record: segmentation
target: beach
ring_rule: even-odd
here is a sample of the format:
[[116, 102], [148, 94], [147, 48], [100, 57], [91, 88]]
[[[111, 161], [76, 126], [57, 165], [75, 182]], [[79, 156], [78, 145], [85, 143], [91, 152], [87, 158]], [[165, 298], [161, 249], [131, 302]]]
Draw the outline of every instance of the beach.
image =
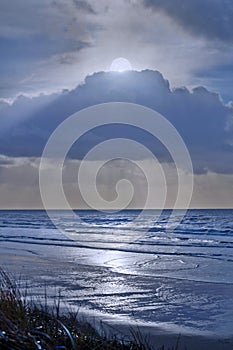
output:
[[[79, 311], [80, 317], [84, 317], [98, 328], [101, 320], [108, 333], [129, 334], [129, 326], [139, 327], [143, 334], [149, 336], [151, 342], [157, 346], [164, 344], [168, 346], [174, 345], [179, 335], [181, 350], [186, 344], [188, 349], [232, 349], [233, 297], [232, 293], [233, 273], [232, 266], [233, 244], [231, 225], [232, 211], [191, 211], [180, 228], [175, 233], [165, 234], [163, 228], [164, 216], [154, 225], [154, 229], [145, 236], [138, 235], [136, 242], [131, 239], [133, 228], [130, 222], [130, 213], [123, 213], [117, 219], [102, 217], [97, 221], [96, 214], [89, 213], [88, 223], [85, 227], [85, 236], [71, 240], [71, 227], [68, 227], [68, 235], [58, 232], [50, 223], [44, 212], [19, 211], [13, 212], [1, 212], [0, 247], [0, 259], [1, 267], [21, 281], [22, 288], [27, 283], [28, 297], [37, 300], [43, 300], [45, 292], [50, 303], [60, 294], [64, 309], [68, 307]], [[120, 239], [122, 235], [129, 238], [123, 245]], [[76, 225], [75, 230], [81, 233], [81, 228]], [[98, 239], [94, 235], [99, 232]], [[108, 239], [104, 241], [104, 233]]]

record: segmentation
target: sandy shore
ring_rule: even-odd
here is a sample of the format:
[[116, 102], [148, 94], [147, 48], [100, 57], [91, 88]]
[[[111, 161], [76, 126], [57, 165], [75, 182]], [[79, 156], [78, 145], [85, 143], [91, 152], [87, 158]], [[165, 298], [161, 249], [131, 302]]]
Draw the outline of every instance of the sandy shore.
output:
[[[152, 323], [147, 324], [143, 323], [130, 321], [128, 322], [121, 318], [121, 315], [104, 313], [101, 309], [98, 310], [92, 309], [86, 305], [82, 306], [82, 294], [84, 300], [88, 288], [81, 285], [82, 279], [90, 279], [98, 278], [102, 273], [102, 280], [106, 279], [107, 269], [99, 266], [88, 266], [70, 262], [55, 261], [44, 251], [46, 258], [36, 254], [34, 250], [30, 251], [29, 247], [18, 246], [16, 251], [16, 247], [9, 244], [8, 249], [4, 249], [1, 245], [0, 254], [0, 266], [16, 276], [21, 275], [21, 281], [30, 282], [28, 296], [36, 299], [39, 295], [42, 299], [43, 297], [46, 284], [47, 295], [52, 303], [59, 288], [64, 296], [63, 299], [64, 305], [73, 307], [80, 310], [80, 317], [83, 317], [95, 326], [99, 330], [104, 329], [110, 335], [129, 336], [133, 328], [136, 332], [139, 326], [141, 334], [153, 345], [155, 349], [163, 345], [170, 347], [175, 345], [180, 333], [179, 350], [185, 349], [192, 350], [232, 350], [233, 346], [233, 338], [227, 336], [210, 334], [186, 329], [167, 323], [163, 325]], [[75, 298], [76, 292], [80, 294], [78, 301]], [[110, 277], [110, 284], [113, 282]], [[77, 276], [81, 277], [79, 281]], [[89, 288], [92, 288], [91, 283]]]

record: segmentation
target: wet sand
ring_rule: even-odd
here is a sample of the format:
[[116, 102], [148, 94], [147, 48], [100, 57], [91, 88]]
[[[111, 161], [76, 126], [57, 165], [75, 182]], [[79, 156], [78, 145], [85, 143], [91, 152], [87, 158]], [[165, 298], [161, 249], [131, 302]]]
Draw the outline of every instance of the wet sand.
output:
[[[97, 310], [91, 307], [91, 303], [85, 302], [88, 288], [93, 289], [92, 281], [101, 276], [105, 280], [110, 271], [105, 267], [73, 263], [68, 261], [64, 262], [54, 259], [51, 251], [50, 257], [46, 250], [44, 256], [40, 256], [36, 253], [34, 248], [28, 245], [12, 244], [2, 244], [0, 250], [0, 266], [13, 275], [16, 279], [20, 276], [22, 288], [24, 288], [24, 283], [28, 283], [28, 297], [37, 300], [43, 300], [45, 290], [51, 305], [58, 294], [60, 289], [64, 307], [64, 311], [71, 307], [74, 310], [79, 310], [79, 315], [90, 322], [99, 330], [104, 330], [110, 335], [129, 336], [133, 328], [136, 332], [140, 329], [141, 335], [147, 339], [149, 343], [153, 345], [155, 349], [163, 345], [170, 347], [175, 345], [179, 336], [179, 349], [198, 350], [229, 350], [233, 348], [233, 338], [226, 336], [222, 336], [206, 333], [208, 332], [197, 332], [167, 323], [160, 323], [156, 324], [152, 322], [147, 324], [138, 321], [128, 320], [117, 313], [115, 315], [104, 312], [100, 309]], [[108, 283], [111, 284], [116, 277], [116, 273], [111, 273]], [[86, 277], [88, 283], [82, 283]], [[117, 278], [122, 278], [122, 276], [117, 276]], [[79, 297], [75, 298], [78, 293]]]

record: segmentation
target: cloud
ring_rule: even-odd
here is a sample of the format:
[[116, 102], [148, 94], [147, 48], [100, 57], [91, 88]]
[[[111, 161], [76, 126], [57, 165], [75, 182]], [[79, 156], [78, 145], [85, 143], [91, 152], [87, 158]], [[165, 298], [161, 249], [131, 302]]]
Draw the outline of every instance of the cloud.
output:
[[[0, 133], [0, 154], [13, 157], [39, 157], [42, 152], [48, 138], [56, 127], [65, 119], [82, 108], [101, 103], [117, 101], [137, 103], [153, 109], [165, 116], [176, 128], [184, 140], [191, 155], [196, 173], [204, 173], [210, 171], [218, 173], [233, 173], [232, 153], [233, 133], [233, 104], [224, 105], [218, 95], [209, 91], [203, 87], [198, 87], [190, 91], [186, 87], [171, 90], [169, 83], [159, 72], [146, 70], [141, 72], [132, 71], [121, 74], [110, 72], [100, 72], [86, 78], [85, 83], [70, 91], [66, 90], [61, 93], [39, 96], [34, 98], [20, 97], [11, 105], [4, 105], [0, 111], [1, 128]], [[165, 149], [148, 134], [134, 128], [118, 126], [108, 126], [86, 133], [71, 150], [69, 157], [82, 159], [86, 152], [100, 142], [109, 138], [120, 137], [132, 138], [142, 143], [149, 148], [164, 162], [170, 162], [171, 159]]]
[[[155, 2], [160, 10], [153, 11], [140, 0], [129, 1], [121, 0], [116, 1], [98, 0], [87, 1], [81, 0], [68, 0], [14, 1], [1, 0], [0, 10], [0, 39], [1, 43], [0, 86], [0, 98], [14, 98], [22, 93], [27, 95], [34, 96], [40, 93], [51, 93], [66, 88], [70, 89], [81, 83], [87, 75], [100, 71], [106, 71], [116, 57], [122, 56], [128, 59], [135, 70], [151, 69], [161, 71], [169, 80], [172, 86], [185, 85], [189, 87], [203, 84], [211, 89], [224, 93], [225, 100], [229, 101], [232, 95], [231, 78], [227, 86], [220, 81], [218, 77], [214, 80], [216, 67], [228, 66], [226, 77], [232, 77], [232, 45], [224, 45], [229, 41], [227, 33], [225, 41], [210, 41], [208, 37], [195, 35], [182, 25], [177, 25], [178, 20], [171, 20], [172, 12], [179, 17], [176, 9], [180, 7], [176, 0], [172, 1]], [[191, 9], [187, 16], [195, 15], [194, 7], [200, 8], [200, 0], [194, 1], [186, 0], [184, 5]], [[210, 18], [205, 23], [214, 21], [216, 1], [212, 1], [208, 11]], [[166, 9], [172, 7], [170, 16], [164, 14]], [[222, 18], [224, 11], [223, 6], [217, 15]], [[204, 7], [200, 11], [204, 13], [208, 10]], [[177, 4], [173, 12], [173, 3]], [[210, 75], [204, 75], [207, 69]], [[215, 31], [220, 30], [218, 24]]]
[[[59, 38], [50, 38], [43, 34], [35, 34], [30, 37], [21, 38], [21, 40], [14, 38], [5, 38], [0, 36], [1, 46], [1, 62], [0, 69], [1, 83], [0, 88], [4, 88], [5, 84], [11, 83], [11, 77], [9, 77], [9, 73], [12, 69], [13, 66], [15, 70], [14, 79], [19, 89], [22, 84], [26, 82], [25, 75], [33, 78], [33, 74], [36, 64], [54, 55], [61, 55], [65, 52], [71, 50], [75, 52], [79, 51], [88, 46], [88, 44], [84, 42], [72, 39], [68, 39], [64, 41], [60, 41]], [[17, 56], [17, 64], [15, 62]]]
[[192, 34], [204, 36], [209, 39], [233, 42], [233, 4], [231, 0], [155, 0], [143, 0], [145, 6], [150, 7], [156, 11], [161, 11], [173, 19], [186, 30], [190, 31]]
[[[1, 209], [43, 208], [40, 194], [38, 174], [39, 159], [14, 158], [10, 157], [7, 165], [0, 164], [0, 197], [5, 200], [1, 200], [0, 205]], [[101, 196], [106, 200], [114, 200], [116, 196], [116, 182], [123, 178], [129, 179], [135, 189], [133, 200], [130, 205], [130, 208], [136, 208], [143, 207], [145, 203], [148, 188], [143, 175], [135, 167], [118, 160], [107, 165], [102, 168], [97, 180], [97, 188]], [[227, 207], [232, 208], [233, 202], [233, 179], [232, 174], [222, 174], [209, 173], [194, 176], [194, 189], [191, 207], [216, 208]], [[65, 194], [72, 208], [88, 208], [82, 197], [77, 184], [77, 174], [79, 161], [71, 160], [66, 160], [63, 173], [64, 173], [63, 182]], [[177, 191], [177, 184], [174, 178], [174, 171], [169, 165], [165, 164], [166, 177], [168, 189], [166, 204], [167, 208], [173, 207]], [[150, 188], [155, 194], [149, 203], [150, 207], [157, 208], [161, 208], [161, 199], [165, 190], [163, 182], [162, 184], [156, 176]], [[53, 199], [52, 204], [53, 208], [62, 208], [59, 201], [56, 197], [57, 190], [51, 182], [49, 190]], [[144, 169], [150, 170], [150, 162], [146, 160], [141, 162], [140, 166]], [[186, 174], [182, 178], [182, 185], [186, 187]], [[89, 187], [89, 174], [86, 174], [87, 190]], [[93, 163], [93, 169], [98, 165], [98, 161]], [[51, 172], [55, 171], [51, 163]], [[99, 202], [93, 204], [99, 208]], [[124, 202], [124, 192], [122, 199]]]
[[91, 45], [91, 32], [97, 29], [92, 20], [89, 20], [89, 15], [95, 13], [89, 3], [85, 1], [80, 1], [68, 0], [64, 2], [59, 0], [53, 1], [47, 1], [43, 0], [38, 3], [33, 3], [27, 0], [22, 3], [15, 1], [8, 1], [4, 0], [1, 2], [0, 21], [0, 32], [1, 54], [0, 75], [1, 79], [0, 86], [0, 96], [5, 97], [13, 97], [22, 91], [33, 93], [35, 89], [40, 91], [45, 89], [45, 80], [49, 91], [47, 75], [51, 67], [50, 61], [57, 62], [57, 66], [69, 62], [68, 56], [76, 55], [82, 50]]
[[74, 3], [78, 10], [79, 10], [92, 14], [96, 14], [96, 12], [91, 5], [87, 1], [81, 0], [73, 0]]

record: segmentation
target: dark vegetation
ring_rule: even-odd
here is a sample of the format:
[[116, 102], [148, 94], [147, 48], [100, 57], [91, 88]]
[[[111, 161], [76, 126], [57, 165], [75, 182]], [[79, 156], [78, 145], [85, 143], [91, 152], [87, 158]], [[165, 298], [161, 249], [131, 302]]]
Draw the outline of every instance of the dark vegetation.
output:
[[[42, 305], [28, 300], [26, 293], [22, 294], [21, 290], [10, 276], [2, 270], [0, 270], [0, 350], [27, 350], [31, 349], [42, 350], [53, 350], [57, 349], [70, 350], [151, 350], [150, 346], [142, 336], [139, 329], [131, 332], [133, 340], [125, 340], [114, 337], [110, 339], [104, 334], [100, 335], [89, 323], [78, 320], [77, 313], [69, 312], [65, 315], [60, 312], [60, 300], [58, 296], [53, 308], [48, 308], [46, 301]], [[177, 344], [172, 350], [178, 349], [178, 341]], [[166, 349], [163, 346], [160, 350]]]

